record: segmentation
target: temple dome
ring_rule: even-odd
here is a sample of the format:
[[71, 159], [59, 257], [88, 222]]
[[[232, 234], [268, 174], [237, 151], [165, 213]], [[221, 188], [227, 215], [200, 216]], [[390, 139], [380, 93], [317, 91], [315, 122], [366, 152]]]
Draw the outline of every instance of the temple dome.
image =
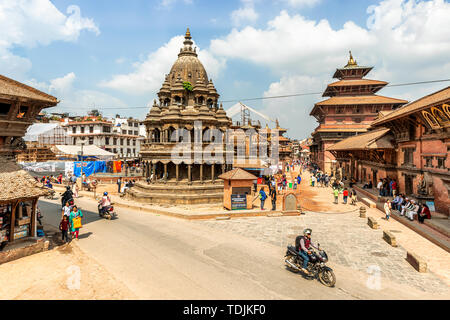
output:
[[185, 36], [184, 47], [180, 49], [180, 53], [178, 54], [178, 58], [173, 65], [170, 71], [168, 79], [171, 87], [173, 87], [179, 78], [182, 82], [186, 81], [190, 82], [193, 86], [199, 82], [203, 83], [206, 87], [209, 82], [207, 73], [203, 65], [198, 58], [196, 48], [192, 49], [193, 42], [192, 42], [189, 29], [188, 28]]

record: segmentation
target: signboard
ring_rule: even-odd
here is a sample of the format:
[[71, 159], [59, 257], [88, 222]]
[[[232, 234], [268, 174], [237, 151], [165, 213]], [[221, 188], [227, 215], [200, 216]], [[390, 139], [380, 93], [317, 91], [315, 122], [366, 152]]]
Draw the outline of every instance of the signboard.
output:
[[258, 178], [257, 180], [257, 184], [260, 185], [263, 183], [262, 180], [262, 178]]
[[428, 206], [430, 211], [435, 211], [434, 201], [426, 201], [426, 205]]
[[231, 197], [231, 210], [243, 210], [247, 209], [247, 195], [243, 194], [232, 194]]

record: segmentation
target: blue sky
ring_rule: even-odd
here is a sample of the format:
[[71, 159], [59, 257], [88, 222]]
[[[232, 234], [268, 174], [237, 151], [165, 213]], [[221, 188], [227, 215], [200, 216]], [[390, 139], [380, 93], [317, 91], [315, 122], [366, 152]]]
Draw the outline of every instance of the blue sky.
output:
[[[148, 110], [144, 108], [154, 98], [180, 47], [186, 27], [190, 27], [193, 38], [200, 50], [200, 55], [223, 100], [239, 99], [304, 92], [323, 91], [336, 68], [344, 66], [348, 58], [348, 50], [352, 50], [358, 63], [376, 67], [368, 78], [384, 80], [393, 83], [447, 78], [450, 73], [450, 28], [448, 24], [450, 3], [443, 0], [272, 0], [234, 0], [230, 1], [184, 0], [135, 0], [121, 1], [99, 0], [30, 0], [24, 5], [12, 0], [1, 0], [0, 5], [0, 28], [10, 32], [0, 36], [0, 73], [30, 84], [59, 98], [62, 103], [53, 111], [64, 111], [80, 115], [94, 106], [108, 116], [119, 114], [144, 118]], [[305, 138], [318, 124], [308, 115], [314, 103], [323, 99], [320, 95], [303, 97], [251, 102], [246, 103], [279, 120], [281, 124], [289, 129], [288, 135], [295, 138]], [[412, 100], [448, 85], [444, 83], [413, 88], [384, 89], [379, 94]], [[224, 103], [225, 110], [235, 103]]]

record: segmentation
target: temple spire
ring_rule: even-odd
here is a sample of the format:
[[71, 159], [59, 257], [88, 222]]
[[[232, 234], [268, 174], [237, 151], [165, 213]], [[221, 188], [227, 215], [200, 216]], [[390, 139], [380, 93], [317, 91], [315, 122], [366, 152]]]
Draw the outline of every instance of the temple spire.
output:
[[181, 48], [179, 56], [182, 55], [192, 55], [197, 56], [196, 50], [192, 48], [193, 43], [191, 35], [189, 28], [187, 28], [184, 42], [183, 41], [184, 46], [185, 47]]
[[353, 52], [349, 51], [349, 56], [350, 54], [349, 60], [346, 66], [344, 67], [352, 67], [357, 66], [357, 63], [355, 59], [353, 58], [352, 53]]
[[189, 28], [188, 27], [185, 35], [186, 40], [187, 39], [191, 39], [191, 36]]

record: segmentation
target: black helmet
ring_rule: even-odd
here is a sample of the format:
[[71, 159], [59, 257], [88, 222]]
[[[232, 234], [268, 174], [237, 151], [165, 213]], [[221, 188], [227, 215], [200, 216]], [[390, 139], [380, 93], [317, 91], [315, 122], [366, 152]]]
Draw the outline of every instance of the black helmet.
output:
[[66, 186], [66, 190], [69, 191], [70, 190], [70, 186]]

